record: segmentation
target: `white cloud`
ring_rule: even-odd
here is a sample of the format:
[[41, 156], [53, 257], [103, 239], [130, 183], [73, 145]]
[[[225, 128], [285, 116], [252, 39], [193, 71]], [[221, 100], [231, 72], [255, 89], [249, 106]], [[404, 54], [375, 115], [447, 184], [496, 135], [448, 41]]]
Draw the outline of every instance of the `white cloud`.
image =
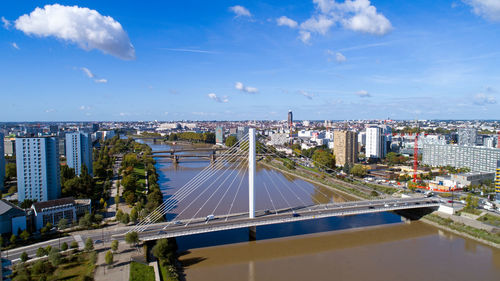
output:
[[254, 87], [245, 86], [244, 84], [240, 82], [236, 82], [235, 85], [235, 89], [240, 90], [240, 91], [253, 94], [258, 92], [258, 89]]
[[225, 103], [229, 102], [229, 98], [228, 100], [227, 96], [222, 97], [222, 98], [217, 96], [215, 93], [210, 93], [209, 92], [208, 97], [211, 99], [217, 102], [221, 103]]
[[7, 29], [9, 28], [11, 24], [9, 20], [8, 20], [2, 16], [0, 19], [1, 19], [2, 23], [4, 28]]
[[382, 14], [377, 11], [376, 7], [371, 4], [370, 0], [346, 0], [343, 2], [337, 2], [334, 0], [313, 0], [315, 7], [314, 15], [299, 25], [299, 39], [305, 43], [309, 42], [312, 34], [326, 35], [333, 26], [341, 26], [346, 29], [354, 31], [378, 35], [384, 35], [392, 30], [392, 26], [389, 20]]
[[307, 99], [312, 100], [314, 96], [314, 94], [301, 90], [300, 89], [299, 94], [300, 94], [307, 98]]
[[12, 47], [18, 50], [20, 49], [16, 42], [12, 42], [11, 45]]
[[23, 15], [15, 21], [15, 27], [20, 30], [29, 35], [34, 35], [42, 37], [48, 37], [53, 36], [76, 44], [81, 48], [88, 51], [94, 49], [99, 49], [104, 53], [112, 55], [125, 60], [135, 59], [135, 50], [121, 24], [109, 16], [104, 16], [93, 10], [76, 6], [66, 6], [55, 4], [53, 5], [47, 5], [42, 8], [38, 7], [28, 15], [28, 14]]
[[94, 82], [97, 83], [106, 83], [109, 81], [106, 79], [102, 78], [100, 79], [95, 79]]
[[287, 26], [291, 28], [295, 28], [299, 25], [298, 24], [296, 21], [289, 18], [285, 16], [282, 16], [276, 20], [279, 27], [280, 26]]
[[47, 109], [46, 108], [45, 113], [52, 113], [56, 111], [57, 110], [50, 108], [52, 109]]
[[[347, 59], [343, 54], [339, 52], [335, 52], [330, 50], [327, 50], [327, 54], [334, 58], [337, 63], [342, 63], [347, 61]], [[327, 59], [330, 60], [330, 59], [331, 58]]]
[[492, 21], [500, 21], [500, 1], [496, 0], [463, 0], [464, 3], [472, 7], [475, 14], [482, 17]]
[[236, 17], [250, 17], [252, 16], [248, 9], [245, 8], [245, 7], [238, 5], [236, 5], [231, 7], [230, 6], [229, 10], [236, 14]]
[[479, 105], [497, 104], [496, 98], [492, 95], [487, 95], [483, 93], [479, 93], [474, 96], [474, 104]]
[[93, 79], [95, 83], [107, 83], [108, 81], [108, 80], [104, 78], [100, 78], [96, 75], [89, 69], [85, 67], [82, 67], [80, 68], [88, 78]]
[[89, 106], [82, 105], [78, 108], [83, 111], [85, 110], [89, 110], [92, 108]]
[[300, 25], [301, 29], [304, 30], [311, 32], [318, 33], [324, 35], [327, 33], [331, 26], [335, 23], [332, 19], [327, 17], [323, 15], [321, 15], [315, 18], [310, 18], [304, 22]]
[[299, 39], [304, 43], [309, 43], [311, 37], [311, 33], [307, 31], [300, 30], [299, 33]]
[[95, 76], [88, 68], [84, 67], [81, 68], [81, 70], [88, 76], [86, 77], [92, 78], [96, 77]]
[[372, 97], [371, 96], [371, 95], [368, 91], [364, 90], [361, 90], [355, 93], [355, 94], [362, 98]]

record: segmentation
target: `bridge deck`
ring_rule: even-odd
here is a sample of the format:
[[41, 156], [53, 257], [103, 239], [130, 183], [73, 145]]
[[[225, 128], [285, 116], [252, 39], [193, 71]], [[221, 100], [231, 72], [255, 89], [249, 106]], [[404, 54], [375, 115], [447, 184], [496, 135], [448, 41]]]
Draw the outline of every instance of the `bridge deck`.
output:
[[241, 214], [228, 217], [224, 216], [216, 216], [213, 220], [206, 222], [204, 218], [193, 219], [189, 224], [182, 225], [167, 223], [160, 223], [149, 226], [148, 229], [140, 233], [140, 239], [144, 241], [183, 236], [218, 231], [274, 224], [307, 220], [331, 217], [363, 214], [392, 211], [434, 207], [438, 207], [440, 203], [436, 199], [428, 198], [409, 198], [407, 199], [395, 199], [383, 200], [361, 201], [342, 203], [333, 203], [318, 205], [305, 206], [292, 209], [283, 210], [276, 213], [269, 211], [262, 211], [258, 212], [257, 217], [253, 219], [248, 218], [248, 214]]

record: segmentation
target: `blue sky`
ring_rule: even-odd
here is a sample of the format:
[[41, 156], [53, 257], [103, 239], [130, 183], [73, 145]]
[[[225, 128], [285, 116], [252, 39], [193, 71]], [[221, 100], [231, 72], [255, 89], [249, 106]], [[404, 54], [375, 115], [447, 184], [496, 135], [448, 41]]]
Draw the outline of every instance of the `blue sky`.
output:
[[113, 120], [216, 120], [285, 119], [288, 109], [293, 109], [295, 118], [304, 120], [343, 119], [498, 119], [500, 83], [500, 2], [491, 0], [435, 1], [381, 1], [355, 0], [346, 2], [329, 0], [298, 1], [21, 1], [0, 1], [0, 90], [1, 96], [0, 121]]

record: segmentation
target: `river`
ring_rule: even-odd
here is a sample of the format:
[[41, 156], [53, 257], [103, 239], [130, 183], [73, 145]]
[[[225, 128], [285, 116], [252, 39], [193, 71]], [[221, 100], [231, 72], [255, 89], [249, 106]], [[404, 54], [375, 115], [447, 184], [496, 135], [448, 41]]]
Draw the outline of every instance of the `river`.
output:
[[[257, 241], [248, 242], [248, 230], [240, 229], [177, 238], [187, 281], [244, 280], [254, 281], [267, 280], [462, 280], [500, 280], [500, 251], [490, 247], [419, 222], [404, 223], [399, 216], [392, 213], [374, 214], [333, 218], [257, 227]], [[352, 200], [334, 191], [258, 166], [256, 176], [256, 210], [285, 208], [290, 205], [299, 205]], [[244, 167], [232, 168], [219, 179], [226, 177], [232, 171], [232, 178], [225, 182], [219, 181], [212, 186], [205, 185], [206, 193], [198, 191], [178, 204], [168, 217], [186, 220], [212, 213], [219, 215], [231, 212], [244, 212], [247, 208], [246, 182], [243, 175]], [[166, 199], [208, 165], [210, 161], [185, 160], [176, 165], [157, 157], [157, 170], [160, 175], [159, 183]], [[147, 142], [155, 150], [168, 150], [168, 145]], [[239, 193], [233, 190], [242, 181]], [[236, 202], [231, 208], [231, 201]]]

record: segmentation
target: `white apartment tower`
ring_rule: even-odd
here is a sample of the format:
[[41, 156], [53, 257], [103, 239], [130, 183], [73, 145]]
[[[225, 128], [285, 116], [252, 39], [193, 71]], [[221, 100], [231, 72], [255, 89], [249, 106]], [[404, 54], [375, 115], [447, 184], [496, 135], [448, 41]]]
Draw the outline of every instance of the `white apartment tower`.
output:
[[378, 127], [370, 127], [366, 129], [366, 158], [378, 158], [380, 159], [384, 157], [386, 152], [385, 145], [385, 138], [382, 128]]
[[93, 173], [92, 146], [91, 134], [80, 132], [74, 132], [72, 133], [67, 133], [65, 137], [66, 137], [66, 153], [67, 165], [75, 170], [75, 175], [80, 175], [82, 170], [82, 166], [85, 165], [88, 169], [89, 174], [92, 175]]
[[22, 137], [16, 139], [16, 155], [18, 195], [19, 202], [29, 199], [41, 202], [59, 198], [61, 193], [60, 178], [60, 172], [58, 146], [58, 141], [57, 137]]

